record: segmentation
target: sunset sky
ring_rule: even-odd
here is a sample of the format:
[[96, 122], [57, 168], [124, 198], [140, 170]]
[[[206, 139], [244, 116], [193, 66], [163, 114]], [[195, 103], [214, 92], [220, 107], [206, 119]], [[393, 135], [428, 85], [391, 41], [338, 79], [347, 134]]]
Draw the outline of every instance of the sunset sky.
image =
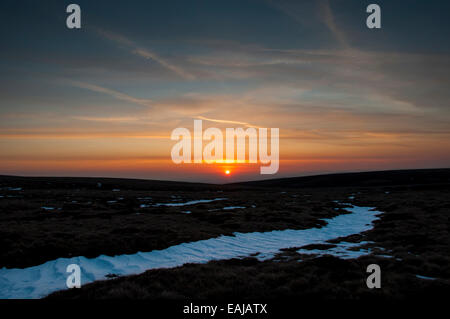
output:
[[[0, 174], [44, 176], [100, 176], [212, 182], [216, 183], [332, 172], [417, 168], [450, 167], [450, 17], [450, 1], [360, 1], [362, 0], [260, 1], [229, 0], [225, 1], [80, 1], [8, 1], [2, 1], [0, 12]], [[203, 119], [203, 127], [263, 127], [280, 129], [280, 171], [274, 176], [259, 175], [260, 164], [173, 164], [170, 155], [174, 142], [170, 138], [172, 130], [180, 126], [193, 130], [194, 119]], [[377, 2], [382, 8], [382, 28], [374, 31], [366, 27], [366, 5]], [[66, 26], [66, 5], [78, 3], [82, 11], [82, 30], [69, 30]]]

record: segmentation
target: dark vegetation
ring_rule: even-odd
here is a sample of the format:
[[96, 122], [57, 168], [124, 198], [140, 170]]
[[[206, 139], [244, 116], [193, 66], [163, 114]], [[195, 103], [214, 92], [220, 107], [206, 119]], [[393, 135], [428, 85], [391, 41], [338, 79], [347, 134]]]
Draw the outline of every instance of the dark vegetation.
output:
[[448, 185], [450, 182], [450, 169], [423, 169], [419, 170], [402, 170], [380, 171], [352, 173], [341, 173], [300, 177], [273, 179], [262, 181], [247, 182], [235, 184], [235, 185], [241, 185], [261, 187], [303, 188], [312, 187], [362, 187], [385, 186], [398, 186], [402, 185], [410, 187], [413, 186], [434, 185], [435, 187], [441, 185]]
[[[308, 299], [363, 299], [394, 300], [415, 298], [425, 300], [443, 300], [449, 297], [450, 287], [448, 280], [422, 280], [410, 272], [412, 267], [403, 262], [370, 256], [349, 260], [344, 260], [330, 256], [307, 258], [301, 262], [298, 261], [299, 256], [290, 256], [290, 259], [279, 261], [268, 261], [260, 262], [254, 258], [213, 261], [206, 264], [190, 264], [172, 269], [160, 269], [148, 271], [140, 275], [130, 276], [88, 284], [79, 289], [60, 291], [52, 294], [47, 298], [71, 298], [104, 299], [126, 298], [135, 299], [158, 299], [162, 298], [177, 299], [256, 300], [278, 300], [295, 299], [302, 304]], [[380, 265], [382, 271], [382, 288], [372, 290], [367, 288], [365, 281], [367, 276], [366, 266], [373, 263]]]
[[[95, 257], [101, 254], [113, 255], [161, 249], [180, 243], [216, 237], [222, 234], [230, 235], [234, 232], [249, 232], [291, 228], [298, 229], [324, 226], [325, 222], [320, 219], [337, 215], [346, 211], [336, 211], [335, 195], [325, 192], [313, 195], [309, 192], [286, 192], [276, 189], [255, 189], [244, 186], [230, 186], [134, 180], [85, 178], [29, 178], [0, 176], [0, 262], [0, 267], [28, 267], [61, 257], [81, 256]], [[175, 207], [156, 205], [167, 203], [184, 203], [192, 200], [211, 199], [226, 198], [225, 200]], [[222, 210], [231, 206], [242, 206], [246, 209]]]
[[[342, 182], [342, 175], [318, 176], [319, 182], [310, 177], [285, 180], [287, 187], [280, 187], [281, 180], [219, 186], [199, 184], [173, 183], [142, 181], [103, 179], [101, 187], [97, 187], [98, 179], [35, 179], [7, 177], [0, 178], [0, 208], [0, 266], [29, 266], [59, 257], [75, 255], [96, 256], [102, 253], [119, 254], [163, 248], [182, 242], [208, 238], [233, 232], [263, 231], [276, 229], [322, 227], [319, 219], [345, 213], [334, 201], [352, 202], [357, 205], [375, 207], [383, 213], [373, 229], [362, 234], [333, 240], [326, 245], [309, 245], [306, 249], [329, 249], [342, 240], [358, 243], [364, 241], [372, 254], [355, 259], [344, 260], [330, 256], [318, 256], [297, 253], [298, 246], [283, 250], [275, 258], [262, 262], [253, 257], [210, 262], [202, 265], [190, 264], [172, 269], [151, 270], [139, 275], [114, 278], [85, 285], [81, 288], [53, 293], [49, 298], [109, 298], [240, 299], [284, 299], [295, 298], [393, 300], [417, 298], [435, 300], [448, 298], [450, 291], [450, 193], [449, 170], [407, 171], [345, 174], [345, 187], [337, 187], [336, 178]], [[370, 290], [365, 283], [367, 277], [366, 266], [372, 263], [380, 264], [382, 271], [382, 288]], [[199, 199], [220, 198], [227, 200], [181, 207], [151, 207], [156, 203], [173, 203]], [[225, 211], [224, 206], [244, 206], [247, 208]], [[62, 208], [46, 212], [43, 206]], [[22, 187], [22, 191], [8, 188]], [[181, 213], [188, 210], [191, 214]]]
[[[342, 240], [353, 242], [368, 241], [373, 253], [356, 259], [344, 260], [330, 256], [303, 255], [296, 252], [299, 247], [283, 250], [273, 259], [261, 262], [254, 258], [215, 261], [202, 265], [191, 264], [173, 269], [150, 270], [140, 275], [119, 278], [112, 281], [102, 281], [86, 285], [80, 289], [57, 292], [49, 296], [53, 298], [156, 298], [222, 299], [233, 298], [254, 300], [258, 298], [284, 300], [293, 298], [297, 300], [314, 299], [347, 299], [391, 301], [395, 300], [416, 299], [420, 302], [446, 300], [450, 294], [450, 195], [449, 186], [434, 190], [404, 187], [384, 189], [374, 188], [357, 190], [355, 204], [375, 207], [384, 212], [380, 220], [376, 221], [374, 229], [361, 234], [330, 241], [330, 245], [311, 245], [301, 248], [314, 249], [328, 249]], [[368, 289], [365, 283], [367, 276], [366, 267], [373, 263], [380, 265], [382, 272], [382, 289]]]

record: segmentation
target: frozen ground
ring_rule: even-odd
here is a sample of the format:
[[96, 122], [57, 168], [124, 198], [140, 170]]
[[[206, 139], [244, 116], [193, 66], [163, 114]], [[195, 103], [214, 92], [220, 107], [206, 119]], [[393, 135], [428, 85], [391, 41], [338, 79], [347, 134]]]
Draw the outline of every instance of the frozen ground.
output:
[[183, 203], [158, 203], [154, 205], [156, 207], [161, 206], [176, 207], [180, 206], [193, 205], [203, 203], [210, 203], [215, 201], [226, 200], [226, 198], [214, 198], [216, 199], [202, 200], [194, 200]]
[[[372, 228], [372, 223], [380, 212], [373, 210], [369, 207], [354, 207], [346, 209], [352, 213], [324, 220], [328, 223], [323, 228], [313, 228], [301, 230], [288, 230], [265, 232], [241, 233], [234, 233], [234, 236], [222, 236], [210, 239], [176, 245], [163, 250], [155, 250], [150, 252], [122, 255], [112, 257], [103, 255], [90, 259], [83, 257], [61, 258], [47, 262], [41, 265], [20, 269], [0, 268], [0, 298], [38, 298], [43, 297], [54, 291], [66, 288], [66, 269], [69, 264], [77, 264], [81, 267], [82, 273], [81, 280], [83, 284], [103, 279], [108, 275], [125, 275], [142, 273], [147, 269], [176, 267], [188, 263], [205, 263], [211, 260], [226, 259], [247, 256], [258, 253], [260, 259], [272, 258], [281, 248], [299, 247], [311, 244], [320, 244], [332, 239], [351, 235], [363, 232]], [[342, 255], [342, 250], [328, 250], [328, 254]], [[364, 251], [351, 253], [356, 257], [366, 252]]]

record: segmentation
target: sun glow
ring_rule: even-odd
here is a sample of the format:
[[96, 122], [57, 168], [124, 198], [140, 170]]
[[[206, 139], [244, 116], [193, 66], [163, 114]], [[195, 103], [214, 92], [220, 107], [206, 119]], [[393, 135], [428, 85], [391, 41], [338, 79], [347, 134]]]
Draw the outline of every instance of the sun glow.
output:
[[228, 175], [230, 175], [231, 171], [230, 173], [230, 170], [225, 170], [225, 174]]

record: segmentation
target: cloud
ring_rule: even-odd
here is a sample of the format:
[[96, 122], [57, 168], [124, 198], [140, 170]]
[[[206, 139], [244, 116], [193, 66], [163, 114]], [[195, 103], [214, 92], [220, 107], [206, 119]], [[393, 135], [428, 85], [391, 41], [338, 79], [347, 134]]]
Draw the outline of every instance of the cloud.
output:
[[315, 29], [314, 27], [317, 21], [313, 21], [317, 16], [310, 13], [317, 11], [318, 17], [325, 26], [331, 33], [339, 44], [342, 49], [346, 49], [350, 48], [347, 37], [342, 28], [337, 25], [329, 0], [304, 1], [274, 0], [266, 0], [269, 5], [289, 17], [299, 25], [303, 29]]
[[258, 126], [253, 125], [246, 122], [235, 121], [227, 120], [223, 120], [217, 119], [207, 118], [203, 116], [198, 116], [195, 118], [203, 120], [208, 121], [219, 123], [234, 124], [242, 125], [248, 127], [254, 128], [258, 128]]
[[76, 120], [87, 121], [97, 122], [116, 123], [121, 122], [119, 123], [128, 122], [133, 122], [141, 120], [140, 118], [136, 117], [99, 117], [79, 116], [73, 116], [72, 118]]
[[343, 29], [337, 26], [335, 19], [329, 0], [319, 0], [319, 4], [321, 11], [320, 17], [322, 17], [323, 21], [327, 27], [335, 37], [338, 42], [342, 48], [350, 48], [347, 38], [344, 32], [342, 31]]
[[114, 98], [120, 100], [149, 107], [153, 106], [152, 105], [152, 100], [148, 99], [139, 99], [117, 91], [92, 84], [75, 81], [71, 81], [71, 84], [74, 86], [92, 91], [94, 92], [101, 93], [105, 94]]
[[168, 61], [167, 59], [163, 58], [154, 52], [148, 49], [142, 47], [137, 44], [129, 39], [119, 34], [110, 32], [105, 30], [96, 28], [96, 33], [104, 38], [114, 42], [126, 48], [133, 54], [143, 58], [152, 60], [156, 62], [168, 70], [178, 75], [187, 80], [191, 80], [196, 79], [194, 75], [186, 71], [182, 68]]
[[[262, 90], [279, 87], [296, 89], [300, 92], [311, 92], [302, 96], [308, 99], [314, 99], [323, 103], [341, 108], [358, 108], [372, 111], [376, 109], [383, 112], [404, 112], [441, 111], [448, 115], [450, 75], [444, 71], [450, 66], [449, 56], [445, 54], [403, 53], [389, 52], [371, 52], [352, 49], [316, 50], [293, 49], [249, 48], [236, 45], [233, 49], [233, 56], [227, 52], [213, 51], [207, 55], [194, 57], [189, 60], [205, 67], [211, 78], [234, 79], [243, 80], [259, 85]], [[297, 96], [300, 102], [309, 101]], [[281, 96], [286, 96], [284, 91]]]
[[136, 48], [133, 52], [135, 54], [146, 59], [150, 59], [155, 61], [159, 63], [159, 64], [186, 79], [191, 80], [195, 79], [195, 76], [185, 71], [181, 68], [175, 65], [170, 63], [166, 60], [160, 57], [156, 54], [155, 53], [145, 49], [140, 48]]

